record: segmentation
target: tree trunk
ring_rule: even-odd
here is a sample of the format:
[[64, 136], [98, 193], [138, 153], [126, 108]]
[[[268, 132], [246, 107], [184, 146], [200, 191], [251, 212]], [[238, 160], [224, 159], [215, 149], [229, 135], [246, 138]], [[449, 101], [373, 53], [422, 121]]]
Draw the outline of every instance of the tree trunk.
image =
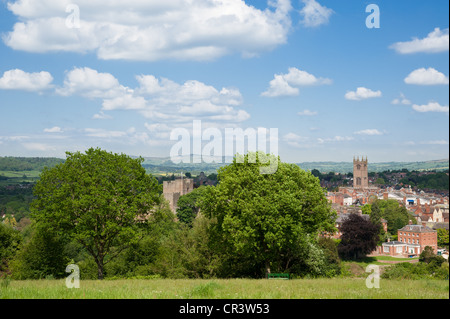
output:
[[270, 263], [267, 261], [265, 262], [266, 274], [270, 274], [271, 272], [270, 267]]
[[96, 260], [98, 268], [98, 278], [99, 280], [103, 280], [104, 278], [104, 257], [102, 256], [98, 256], [97, 260]]

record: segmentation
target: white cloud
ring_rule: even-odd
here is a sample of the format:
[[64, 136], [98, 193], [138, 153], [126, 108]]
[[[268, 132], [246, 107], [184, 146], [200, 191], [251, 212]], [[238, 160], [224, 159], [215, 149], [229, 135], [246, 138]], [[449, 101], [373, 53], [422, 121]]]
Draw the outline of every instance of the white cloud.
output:
[[433, 68], [424, 69], [426, 68], [421, 68], [411, 72], [404, 80], [406, 84], [425, 85], [436, 85], [449, 84], [449, 78], [442, 73]]
[[131, 91], [118, 83], [120, 82], [112, 75], [108, 73], [100, 73], [96, 70], [85, 67], [83, 68], [75, 68], [67, 73], [64, 82], [64, 87], [56, 89], [56, 93], [65, 96], [73, 95], [75, 94], [90, 98], [115, 98]]
[[350, 141], [354, 140], [354, 138], [350, 136], [336, 136], [332, 138], [318, 138], [317, 140], [319, 144], [334, 142], [343, 142]]
[[314, 116], [318, 114], [319, 113], [315, 111], [305, 110], [297, 113], [299, 114], [297, 115], [304, 116]]
[[49, 133], [61, 133], [63, 132], [61, 128], [57, 126], [50, 128], [46, 128], [45, 127], [44, 132]]
[[297, 88], [291, 87], [284, 77], [281, 75], [275, 75], [273, 80], [270, 81], [269, 85], [270, 85], [269, 89], [261, 94], [262, 96], [269, 97], [291, 96], [295, 96], [299, 95], [299, 89]]
[[414, 38], [410, 41], [406, 42], [397, 42], [389, 47], [401, 54], [409, 54], [422, 52], [425, 53], [437, 53], [442, 52], [449, 51], [449, 30], [448, 28], [441, 31], [440, 28], [435, 28], [427, 37], [422, 39]]
[[53, 80], [53, 78], [49, 72], [44, 71], [33, 73], [29, 73], [19, 69], [15, 69], [13, 70], [5, 71], [0, 79], [0, 89], [11, 90], [39, 91], [45, 90], [51, 88], [51, 83]]
[[373, 91], [370, 89], [363, 87], [358, 87], [356, 91], [350, 91], [345, 94], [345, 98], [349, 100], [357, 100], [357, 101], [366, 99], [373, 98], [381, 97], [382, 95], [381, 91]]
[[431, 141], [421, 142], [421, 144], [432, 145], [449, 145], [449, 141], [445, 140], [433, 140]]
[[367, 135], [371, 136], [378, 135], [383, 135], [383, 133], [376, 129], [364, 129], [366, 130], [361, 130], [354, 133], [354, 134], [361, 135]]
[[303, 137], [291, 132], [283, 136], [283, 140], [289, 145], [297, 148], [306, 147], [308, 146], [304, 143], [308, 141], [308, 139], [307, 137]]
[[420, 105], [414, 104], [412, 107], [415, 111], [420, 112], [436, 112], [449, 113], [449, 106], [441, 106], [439, 103], [435, 102], [429, 102], [428, 104], [424, 105]]
[[317, 27], [323, 24], [328, 24], [330, 16], [335, 12], [333, 10], [321, 5], [315, 0], [301, 0], [305, 5], [300, 13], [303, 17], [303, 24], [307, 27]]
[[319, 78], [305, 71], [298, 69], [292, 66], [287, 74], [276, 74], [273, 79], [269, 84], [269, 88], [264, 92], [260, 95], [267, 97], [294, 96], [299, 95], [299, 87], [308, 86], [330, 84], [333, 82], [329, 79], [325, 78]]
[[190, 80], [180, 84], [165, 78], [159, 79], [152, 75], [140, 75], [135, 77], [140, 86], [133, 88], [123, 86], [111, 73], [101, 73], [96, 70], [86, 68], [75, 68], [67, 73], [62, 87], [56, 89], [56, 93], [63, 96], [78, 95], [89, 98], [97, 98], [102, 99], [102, 108], [99, 113], [93, 115], [93, 119], [108, 119], [112, 117], [106, 112], [114, 110], [133, 110], [138, 112], [146, 118], [160, 121], [181, 122], [191, 121], [195, 118], [207, 120], [241, 122], [247, 120], [250, 116], [246, 111], [237, 109], [244, 102], [239, 89], [223, 87], [219, 89], [196, 80]]
[[27, 150], [32, 151], [43, 151], [41, 152], [48, 151], [54, 151], [55, 149], [56, 148], [52, 146], [44, 143], [24, 143], [22, 144]]
[[291, 26], [290, 13], [292, 9], [291, 0], [270, 0], [266, 10], [260, 10], [240, 0], [217, 1], [213, 0], [195, 1], [190, 0], [138, 1], [77, 0], [76, 4], [80, 10], [79, 28], [68, 28], [66, 21], [70, 14], [65, 11], [70, 1], [52, 0], [19, 0], [8, 3], [8, 9], [20, 20], [14, 26], [13, 30], [3, 36], [3, 42], [13, 49], [31, 52], [56, 52], [61, 51], [86, 53], [95, 52], [100, 59], [118, 59], [148, 61], [154, 61], [166, 59], [187, 60], [211, 60], [228, 54], [239, 53], [247, 57], [257, 55], [285, 43]]
[[391, 103], [392, 104], [396, 105], [401, 104], [406, 105], [410, 105], [413, 103], [408, 99], [407, 99], [403, 93], [401, 93], [399, 98], [394, 99]]

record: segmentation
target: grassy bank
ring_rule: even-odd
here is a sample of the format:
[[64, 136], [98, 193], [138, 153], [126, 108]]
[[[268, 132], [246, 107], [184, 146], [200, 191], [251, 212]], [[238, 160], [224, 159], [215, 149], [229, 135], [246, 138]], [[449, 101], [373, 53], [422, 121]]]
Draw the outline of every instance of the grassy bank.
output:
[[0, 285], [0, 298], [19, 299], [128, 299], [320, 299], [449, 299], [449, 282], [442, 280], [380, 280], [380, 288], [367, 289], [365, 279], [347, 278], [329, 279], [268, 280], [233, 279], [225, 280], [174, 280], [166, 279], [144, 280], [106, 280], [102, 281], [82, 280], [79, 288], [68, 289], [65, 285], [65, 280], [39, 280], [13, 281]]

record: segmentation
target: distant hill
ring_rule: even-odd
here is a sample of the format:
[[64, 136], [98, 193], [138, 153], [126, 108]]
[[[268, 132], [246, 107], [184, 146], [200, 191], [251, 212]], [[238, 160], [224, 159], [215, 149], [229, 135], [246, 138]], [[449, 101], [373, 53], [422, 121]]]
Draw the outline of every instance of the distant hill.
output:
[[[144, 157], [143, 167], [149, 172], [153, 174], [178, 174], [182, 172], [189, 172], [196, 175], [203, 171], [206, 174], [216, 173], [221, 166], [227, 165], [232, 160], [228, 159], [226, 163], [203, 163], [199, 164], [189, 163], [174, 164], [169, 157]], [[64, 162], [64, 159], [56, 158], [17, 157], [16, 157], [0, 157], [0, 172], [5, 171], [23, 172], [30, 171], [41, 171], [45, 166], [52, 167], [60, 163]], [[410, 171], [415, 170], [421, 171], [428, 170], [433, 170], [440, 171], [449, 169], [449, 159], [437, 160], [418, 162], [393, 162], [373, 163], [369, 162], [369, 172], [378, 172], [390, 170], [399, 170], [406, 169]], [[303, 162], [297, 164], [302, 169], [311, 171], [316, 169], [323, 173], [333, 172], [342, 173], [353, 172], [353, 166], [352, 162]]]
[[65, 161], [63, 159], [55, 158], [27, 157], [0, 157], [0, 171], [42, 171], [46, 167], [52, 167]]
[[[399, 170], [406, 169], [409, 171], [417, 170], [420, 171], [426, 171], [437, 170], [435, 171], [445, 170], [449, 169], [449, 162], [448, 158], [443, 160], [437, 160], [418, 162], [394, 162], [372, 163], [369, 160], [368, 167], [369, 172], [380, 172], [390, 170]], [[353, 162], [304, 162], [298, 164], [302, 169], [307, 170], [311, 170], [316, 169], [323, 173], [326, 172], [348, 173], [353, 171]]]

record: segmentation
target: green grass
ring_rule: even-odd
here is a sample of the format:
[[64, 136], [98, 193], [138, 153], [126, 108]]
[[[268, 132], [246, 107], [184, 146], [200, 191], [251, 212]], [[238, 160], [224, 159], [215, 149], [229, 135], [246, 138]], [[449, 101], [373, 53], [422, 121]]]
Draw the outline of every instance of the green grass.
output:
[[147, 280], [143, 279], [113, 280], [98, 281], [94, 280], [81, 280], [79, 289], [65, 287], [65, 280], [41, 280], [11, 281], [4, 285], [0, 285], [0, 298], [15, 299], [157, 299], [449, 299], [449, 281], [435, 280], [380, 280], [380, 288], [367, 289], [364, 278], [335, 278], [329, 279], [265, 280], [238, 279], [220, 280], [183, 280], [159, 279]]

